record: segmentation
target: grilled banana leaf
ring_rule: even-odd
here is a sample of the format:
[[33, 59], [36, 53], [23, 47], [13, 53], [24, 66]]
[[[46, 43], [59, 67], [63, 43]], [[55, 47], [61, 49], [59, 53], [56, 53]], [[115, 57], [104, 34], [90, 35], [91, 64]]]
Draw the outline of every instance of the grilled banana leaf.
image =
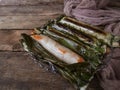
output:
[[[37, 60], [42, 63], [44, 63], [54, 67], [55, 70], [74, 85], [76, 89], [80, 90], [83, 88], [85, 89], [89, 84], [94, 76], [100, 65], [102, 65], [102, 60], [104, 56], [107, 52], [107, 47], [120, 47], [120, 37], [112, 35], [92, 26], [82, 23], [72, 18], [64, 16], [62, 16], [54, 20], [50, 21], [42, 27], [36, 28], [34, 30], [31, 35], [23, 34], [22, 35], [22, 39], [20, 40], [24, 49], [32, 55]], [[43, 45], [38, 41], [33, 38], [34, 34], [35, 36], [39, 36], [41, 35], [46, 36], [52, 40], [56, 42], [60, 45], [68, 49], [73, 52], [75, 54], [84, 58], [84, 62], [75, 63], [69, 64], [63, 61], [52, 53], [43, 46], [47, 43]], [[40, 40], [40, 37], [36, 37], [39, 38]]]
[[120, 47], [120, 36], [115, 36], [109, 33], [105, 32], [104, 31], [100, 29], [86, 24], [82, 22], [76, 20], [70, 17], [64, 16], [62, 16], [56, 20], [56, 22], [64, 26], [65, 27], [69, 28], [70, 29], [74, 29], [76, 32], [85, 34], [95, 38], [99, 40], [103, 43], [106, 44], [111, 47]]
[[87, 60], [86, 62], [71, 64], [70, 65], [65, 63], [61, 61], [50, 53], [42, 46], [36, 41], [30, 37], [30, 36], [26, 34], [22, 34], [22, 37], [24, 37], [20, 40], [25, 50], [31, 54], [38, 60], [43, 63], [48, 63], [46, 64], [52, 63], [52, 64], [57, 71], [65, 78], [68, 80], [79, 90], [83, 87], [87, 86], [93, 77], [98, 67], [99, 63], [98, 63], [97, 67], [95, 64], [95, 66], [91, 65], [88, 61], [90, 60]]
[[42, 34], [46, 35], [50, 37], [56, 41], [60, 44], [61, 44], [66, 47], [72, 50], [81, 56], [85, 58], [84, 59], [87, 61], [88, 59], [90, 63], [96, 66], [102, 62], [100, 61], [103, 57], [103, 53], [106, 51], [102, 48], [100, 46], [97, 51], [97, 48], [94, 48], [94, 50], [91, 46], [91, 48], [84, 44], [79, 44], [75, 42], [70, 39], [60, 36], [57, 34], [53, 33], [48, 30], [40, 30], [36, 29], [37, 34]]
[[[83, 48], [88, 49], [92, 49], [96, 52], [100, 54], [105, 54], [106, 52], [106, 48], [107, 50], [106, 45], [100, 43], [96, 41], [93, 41], [92, 43], [87, 40], [86, 41], [84, 37], [79, 37], [81, 36], [76, 35], [73, 33], [66, 30], [66, 31], [63, 29], [56, 29], [49, 26], [48, 25], [45, 29], [45, 27], [41, 29], [42, 28], [35, 28], [36, 33], [39, 34], [43, 34], [51, 37], [55, 39], [60, 38], [64, 39], [65, 42], [65, 39], [67, 43], [68, 42], [74, 43], [75, 46], [75, 43], [78, 47], [82, 47], [83, 50]], [[78, 51], [80, 50], [79, 49], [75, 50], [79, 53], [82, 53]], [[57, 40], [58, 42], [60, 41], [58, 40]]]

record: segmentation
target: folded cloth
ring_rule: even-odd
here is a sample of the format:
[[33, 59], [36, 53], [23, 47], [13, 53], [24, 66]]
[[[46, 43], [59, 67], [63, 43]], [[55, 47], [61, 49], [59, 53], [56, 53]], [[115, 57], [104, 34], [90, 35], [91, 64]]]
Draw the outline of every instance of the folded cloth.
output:
[[87, 23], [93, 25], [102, 25], [106, 26], [106, 29], [110, 29], [108, 31], [116, 29], [115, 30], [115, 31], [120, 32], [120, 8], [116, 9], [109, 7], [108, 6], [111, 0], [65, 0], [64, 5], [64, 12], [67, 16], [71, 16], [79, 20]]
[[[70, 16], [76, 18], [76, 19], [89, 24], [91, 25], [98, 26], [102, 26], [106, 32], [109, 32], [115, 35], [116, 35], [120, 36], [120, 7], [110, 7], [109, 3], [110, 4], [112, 2], [116, 2], [120, 3], [120, 1], [118, 0], [64, 0], [64, 13], [68, 16]], [[95, 81], [97, 83], [99, 80], [99, 85], [105, 90], [120, 90], [120, 48], [115, 48], [112, 53], [113, 53], [112, 58], [108, 61], [111, 61], [108, 63], [107, 61], [106, 64], [107, 66], [99, 71], [95, 76], [96, 80], [92, 80]], [[94, 90], [99, 90], [98, 87], [96, 87], [93, 85], [90, 87], [97, 88], [97, 89]], [[106, 60], [107, 59], [103, 60], [106, 61]]]

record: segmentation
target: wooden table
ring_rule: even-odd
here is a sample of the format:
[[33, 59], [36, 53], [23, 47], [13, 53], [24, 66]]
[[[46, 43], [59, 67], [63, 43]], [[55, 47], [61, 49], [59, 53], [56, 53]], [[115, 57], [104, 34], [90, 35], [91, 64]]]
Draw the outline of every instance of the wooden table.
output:
[[0, 90], [74, 90], [74, 88], [64, 79], [59, 75], [46, 70], [42, 68], [36, 63], [34, 63], [34, 62], [28, 54], [24, 51], [20, 45], [19, 40], [21, 38], [20, 35], [22, 33], [29, 33], [34, 27], [38, 27], [44, 24], [49, 19], [55, 18], [55, 17], [60, 15], [61, 13], [62, 15], [63, 7], [63, 0], [0, 0]]
[[[63, 0], [0, 0], [0, 90], [74, 90], [74, 89], [71, 84], [59, 75], [46, 70], [42, 68], [36, 63], [34, 63], [34, 62], [31, 58], [22, 48], [19, 42], [20, 37], [21, 33], [27, 33], [29, 34], [34, 27], [38, 27], [44, 24], [48, 19], [52, 19], [58, 16], [63, 13]], [[115, 3], [117, 4], [110, 4], [113, 5], [120, 5], [120, 4]], [[94, 89], [89, 89], [92, 90]]]

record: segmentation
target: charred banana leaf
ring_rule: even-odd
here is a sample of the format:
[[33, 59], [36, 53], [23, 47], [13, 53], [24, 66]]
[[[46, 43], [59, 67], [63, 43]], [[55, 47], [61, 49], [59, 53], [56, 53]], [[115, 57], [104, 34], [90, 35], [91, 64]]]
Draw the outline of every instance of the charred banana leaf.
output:
[[100, 65], [102, 65], [102, 60], [107, 51], [107, 47], [120, 47], [120, 37], [118, 36], [114, 36], [99, 29], [94, 27], [80, 22], [72, 18], [64, 16], [61, 17], [56, 19], [47, 23], [47, 24], [42, 27], [38, 28], [35, 28], [34, 32], [31, 35], [23, 34], [22, 35], [23, 38], [20, 40], [24, 49], [37, 59], [39, 62], [47, 64], [53, 67], [59, 73], [65, 78], [71, 82], [76, 88], [76, 89], [81, 90], [81, 88], [86, 88], [90, 82]]
[[[67, 30], [64, 28], [59, 28], [61, 27], [55, 28], [54, 29], [55, 24], [54, 23], [50, 23], [52, 24], [49, 24], [43, 28], [35, 28], [36, 33], [35, 31], [35, 33], [39, 34], [43, 34], [53, 38], [55, 39], [59, 38], [64, 39], [64, 41], [71, 43], [74, 43], [75, 46], [75, 43], [78, 47], [82, 47], [83, 50], [84, 48], [87, 49], [92, 49], [96, 52], [100, 54], [105, 54], [106, 52], [106, 48], [107, 50], [106, 45], [103, 44], [94, 38], [89, 37], [89, 35], [87, 36], [81, 34], [77, 35], [77, 34]], [[75, 50], [79, 53], [82, 53], [78, 51], [80, 50], [79, 49], [77, 49]], [[60, 41], [58, 40], [56, 41], [60, 42], [61, 40]]]
[[50, 53], [41, 45], [36, 41], [35, 40], [31, 38], [31, 36], [24, 34], [22, 34], [22, 37], [24, 37], [20, 40], [25, 50], [29, 52], [38, 60], [43, 63], [48, 63], [46, 64], [52, 63], [52, 64], [57, 71], [65, 78], [71, 82], [75, 87], [76, 88], [79, 90], [83, 87], [86, 87], [89, 83], [93, 77], [93, 76], [96, 71], [98, 67], [98, 65], [96, 66], [92, 66], [89, 62], [85, 62], [72, 64], [68, 64], [63, 62]]
[[86, 24], [82, 22], [76, 20], [72, 18], [64, 16], [63, 16], [59, 18], [56, 22], [64, 26], [65, 27], [66, 27], [72, 30], [73, 28], [76, 32], [85, 34], [95, 38], [99, 40], [103, 43], [109, 45], [107, 46], [116, 47], [120, 47], [120, 36], [115, 36], [109, 33], [107, 33], [100, 29]]
[[86, 61], [89, 60], [88, 62], [90, 62], [93, 67], [95, 66], [99, 66], [97, 65], [101, 64], [101, 59], [103, 58], [103, 54], [105, 51], [106, 50], [100, 47], [95, 49], [94, 47], [94, 50], [91, 46], [91, 48], [89, 47], [85, 44], [78, 43], [74, 42], [75, 41], [69, 38], [65, 38], [65, 36], [61, 36], [58, 34], [53, 33], [48, 30], [44, 30], [42, 29], [40, 30], [36, 29], [37, 34], [43, 34], [48, 36], [59, 43], [60, 44], [70, 49], [84, 58]]

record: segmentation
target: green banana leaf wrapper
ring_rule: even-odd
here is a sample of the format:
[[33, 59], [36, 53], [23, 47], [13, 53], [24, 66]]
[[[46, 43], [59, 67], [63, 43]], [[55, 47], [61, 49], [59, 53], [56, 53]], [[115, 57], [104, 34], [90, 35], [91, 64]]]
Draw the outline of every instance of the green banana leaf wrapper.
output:
[[[35, 59], [41, 63], [47, 64], [48, 65], [54, 70], [60, 74], [65, 78], [72, 83], [77, 90], [79, 90], [87, 88], [87, 87], [94, 76], [94, 75], [102, 64], [103, 64], [102, 60], [104, 57], [107, 51], [107, 47], [112, 47], [112, 45], [119, 47], [119, 38], [118, 36], [116, 40], [116, 37], [110, 34], [108, 34], [105, 32], [98, 30], [92, 26], [86, 25], [87, 24], [81, 25], [81, 22], [78, 21], [72, 18], [64, 16], [63, 16], [51, 21], [50, 21], [42, 27], [36, 28], [35, 29], [33, 35], [43, 35], [47, 36], [57, 42], [61, 45], [71, 50], [84, 58], [85, 62], [70, 64], [68, 64], [62, 61], [58, 58], [53, 55], [47, 50], [38, 42], [31, 37], [31, 35], [23, 34], [22, 33], [22, 38], [20, 41], [22, 44], [23, 48], [33, 56], [34, 56]], [[90, 29], [87, 27], [89, 27], [96, 30], [91, 34], [86, 31], [80, 29], [84, 29]], [[99, 34], [103, 35], [104, 38], [98, 37], [98, 33]], [[85, 28], [78, 29], [80, 28], [76, 28], [77, 26], [81, 27], [81, 26]], [[66, 22], [63, 20], [67, 19], [68, 21]], [[113, 44], [114, 42], [118, 44]], [[72, 20], [75, 22], [70, 21], [70, 20]], [[95, 35], [93, 34], [94, 32], [95, 34]], [[104, 34], [100, 34], [102, 33], [104, 33]], [[71, 23], [66, 23], [69, 22]], [[69, 24], [72, 23], [74, 24]]]

